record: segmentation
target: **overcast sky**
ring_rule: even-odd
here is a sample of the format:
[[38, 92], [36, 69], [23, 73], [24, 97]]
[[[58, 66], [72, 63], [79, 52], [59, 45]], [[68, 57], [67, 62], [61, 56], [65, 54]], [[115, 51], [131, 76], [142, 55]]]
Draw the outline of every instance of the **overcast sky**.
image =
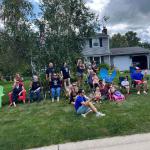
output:
[[[116, 33], [120, 33], [124, 34], [126, 32], [131, 30], [137, 32], [139, 37], [143, 40], [141, 41], [149, 41], [150, 43], [150, 0], [84, 0], [86, 1], [86, 5], [93, 11], [99, 15], [101, 19], [104, 15], [105, 16], [111, 17], [110, 18], [107, 24], [108, 32], [111, 36], [112, 35]], [[39, 10], [38, 5], [40, 0], [28, 0], [31, 1], [33, 4], [34, 8], [34, 12], [36, 12], [36, 14]]]

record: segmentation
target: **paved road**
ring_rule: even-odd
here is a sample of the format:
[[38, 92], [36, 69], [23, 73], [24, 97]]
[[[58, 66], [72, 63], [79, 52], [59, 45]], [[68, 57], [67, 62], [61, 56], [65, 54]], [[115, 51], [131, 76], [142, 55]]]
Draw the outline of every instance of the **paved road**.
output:
[[93, 140], [89, 140], [78, 142], [69, 143], [56, 145], [39, 148], [33, 149], [31, 150], [150, 150], [150, 133], [146, 134], [139, 134], [127, 136], [122, 136], [110, 138], [100, 139]]

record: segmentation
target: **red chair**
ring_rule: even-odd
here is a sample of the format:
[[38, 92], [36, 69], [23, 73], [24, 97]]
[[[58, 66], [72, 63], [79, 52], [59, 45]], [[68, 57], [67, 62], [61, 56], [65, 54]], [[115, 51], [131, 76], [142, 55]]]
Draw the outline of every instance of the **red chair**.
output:
[[[19, 101], [23, 101], [24, 104], [26, 100], [26, 90], [25, 90], [21, 93], [23, 94], [19, 96], [18, 99]], [[9, 95], [9, 102], [11, 106], [12, 103], [12, 92], [9, 92], [8, 97]]]

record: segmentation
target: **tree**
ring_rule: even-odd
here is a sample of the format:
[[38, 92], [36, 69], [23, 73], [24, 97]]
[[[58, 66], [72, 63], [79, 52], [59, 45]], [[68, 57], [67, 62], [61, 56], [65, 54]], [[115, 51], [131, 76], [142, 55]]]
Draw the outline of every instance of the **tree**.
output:
[[41, 9], [43, 13], [43, 15], [45, 26], [45, 47], [42, 52], [45, 51], [46, 56], [43, 63], [46, 64], [50, 61], [51, 61], [58, 65], [58, 66], [62, 65], [63, 62], [67, 61], [72, 64], [74, 64], [76, 58], [80, 56], [81, 55], [81, 51], [86, 37], [91, 34], [94, 33], [94, 27], [95, 21], [94, 23], [95, 18], [94, 14], [90, 12], [83, 1], [84, 0], [43, 0], [42, 4], [41, 5]]
[[128, 42], [128, 46], [131, 47], [138, 46], [140, 41], [140, 38], [137, 37], [137, 33], [132, 31], [130, 31], [126, 33], [125, 36]]
[[30, 2], [26, 0], [2, 0], [1, 6], [2, 5], [1, 19], [3, 20], [4, 25], [4, 29], [5, 30], [1, 31], [0, 37], [1, 36], [0, 44], [0, 48], [1, 60], [0, 62], [2, 66], [1, 70], [7, 74], [7, 73], [11, 74], [15, 72], [23, 69], [28, 65], [30, 48], [32, 48], [28, 45], [31, 45], [30, 36], [31, 31], [30, 28], [29, 17], [32, 13], [32, 6]]
[[128, 42], [126, 38], [126, 36], [122, 35], [119, 33], [114, 35], [113, 35], [110, 41], [110, 47], [113, 48], [127, 47], [128, 47]]

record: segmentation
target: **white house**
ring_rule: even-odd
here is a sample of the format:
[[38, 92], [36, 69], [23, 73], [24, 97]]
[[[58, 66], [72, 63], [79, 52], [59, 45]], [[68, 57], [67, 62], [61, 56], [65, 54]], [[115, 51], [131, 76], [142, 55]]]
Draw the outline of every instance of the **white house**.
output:
[[85, 62], [90, 62], [93, 60], [95, 60], [98, 64], [101, 63], [106, 63], [114, 66], [121, 71], [128, 70], [129, 70], [129, 67], [134, 63], [135, 63], [142, 69], [149, 69], [150, 63], [149, 58], [150, 60], [150, 50], [140, 47], [132, 47], [118, 48], [114, 48], [110, 49], [109, 46], [109, 35], [107, 35], [107, 30], [103, 30], [103, 33], [96, 34], [96, 35], [87, 39], [84, 47], [82, 53], [85, 59]]

